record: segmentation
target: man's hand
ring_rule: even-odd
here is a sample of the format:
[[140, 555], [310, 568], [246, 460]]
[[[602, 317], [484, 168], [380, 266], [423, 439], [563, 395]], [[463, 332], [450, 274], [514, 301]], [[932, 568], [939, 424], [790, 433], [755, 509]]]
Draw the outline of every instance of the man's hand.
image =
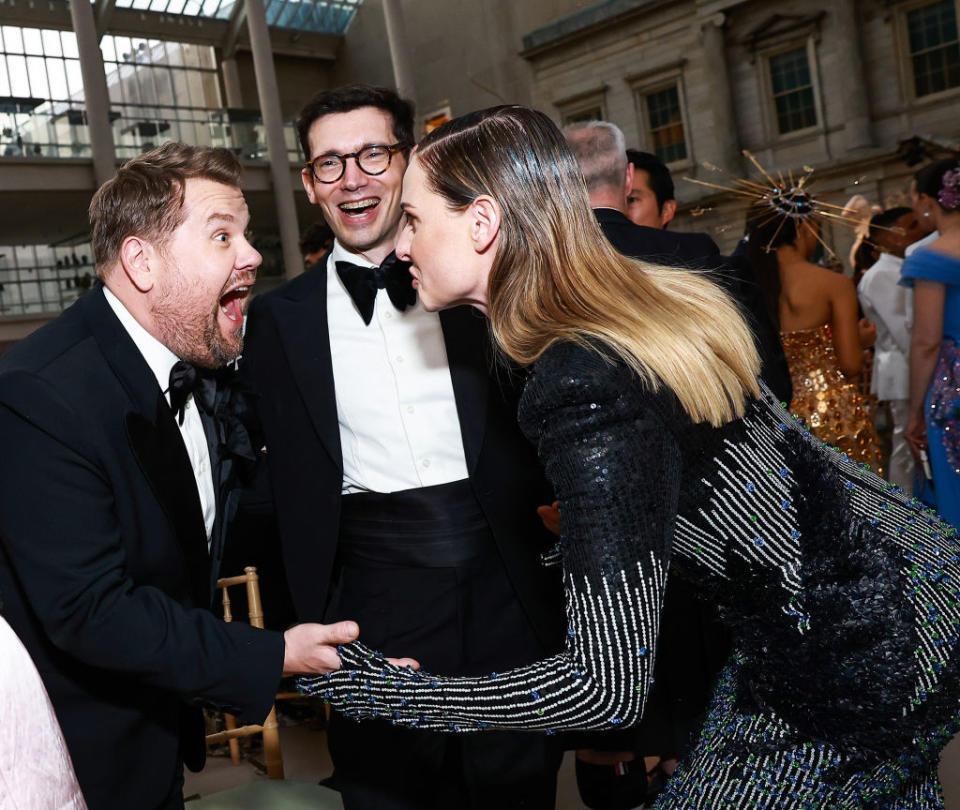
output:
[[340, 661], [337, 649], [337, 645], [352, 642], [358, 637], [359, 629], [356, 623], [351, 621], [343, 621], [329, 625], [314, 623], [306, 623], [293, 626], [284, 633], [285, 653], [283, 668], [284, 675], [299, 673], [326, 674], [340, 668]]
[[[332, 625], [313, 623], [306, 623], [293, 626], [284, 633], [285, 647], [285, 655], [283, 669], [283, 676], [305, 673], [326, 674], [340, 669], [340, 661], [337, 646], [357, 640], [359, 629], [356, 623], [351, 621], [343, 621]], [[386, 658], [389, 662], [401, 667], [409, 666], [415, 669], [421, 668], [417, 660], [410, 658]]]
[[861, 347], [865, 349], [871, 347], [875, 344], [877, 333], [875, 324], [865, 317], [858, 320], [858, 333]]
[[544, 505], [537, 508], [537, 512], [544, 526], [553, 533], [560, 536], [560, 522], [559, 501], [554, 501], [552, 505], [548, 506]]

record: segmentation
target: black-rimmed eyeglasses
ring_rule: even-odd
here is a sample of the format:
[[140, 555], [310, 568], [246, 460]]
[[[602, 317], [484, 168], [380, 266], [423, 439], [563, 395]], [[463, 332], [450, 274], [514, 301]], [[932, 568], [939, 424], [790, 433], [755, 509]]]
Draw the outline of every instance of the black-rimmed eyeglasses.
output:
[[382, 174], [389, 168], [393, 154], [405, 150], [405, 145], [398, 142], [392, 145], [375, 145], [367, 146], [357, 152], [346, 154], [323, 154], [309, 161], [305, 164], [317, 181], [323, 183], [335, 183], [344, 175], [347, 159], [351, 158], [355, 159], [360, 170], [369, 175], [374, 176]]

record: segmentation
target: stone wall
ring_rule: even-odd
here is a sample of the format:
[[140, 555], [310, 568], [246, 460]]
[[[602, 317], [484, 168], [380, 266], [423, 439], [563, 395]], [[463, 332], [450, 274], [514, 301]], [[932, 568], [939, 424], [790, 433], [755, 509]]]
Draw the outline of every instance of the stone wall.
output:
[[[770, 172], [814, 167], [818, 193], [829, 202], [841, 205], [857, 192], [874, 201], [893, 201], [905, 195], [913, 171], [894, 154], [899, 141], [917, 135], [955, 145], [960, 139], [960, 88], [915, 100], [905, 45], [904, 13], [924, 0], [608, 0], [602, 3], [566, 0], [399, 0], [421, 127], [427, 114], [448, 108], [452, 116], [502, 102], [532, 104], [562, 123], [567, 117], [596, 108], [623, 129], [629, 145], [652, 151], [643, 102], [643, 95], [675, 83], [679, 93], [688, 157], [671, 165], [682, 212], [674, 228], [709, 231], [723, 247], [732, 247], [742, 232], [744, 206], [682, 180], [686, 176], [713, 181], [757, 172], [739, 153], [748, 148]], [[277, 57], [277, 70], [284, 115], [292, 117], [314, 90], [355, 81], [392, 85], [394, 81], [382, 0], [365, 0], [333, 63]], [[769, 78], [769, 56], [802, 47], [810, 56], [817, 122], [811, 128], [785, 135], [778, 134]], [[237, 58], [247, 104], [256, 106], [256, 93], [249, 53]], [[845, 256], [851, 238], [841, 229], [828, 233], [839, 255]], [[723, 168], [725, 176], [703, 168], [705, 162]]]

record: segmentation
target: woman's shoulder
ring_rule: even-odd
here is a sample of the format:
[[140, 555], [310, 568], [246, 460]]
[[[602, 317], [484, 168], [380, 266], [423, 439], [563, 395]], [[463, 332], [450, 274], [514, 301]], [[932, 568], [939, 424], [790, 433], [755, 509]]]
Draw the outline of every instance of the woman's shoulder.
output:
[[636, 374], [609, 344], [593, 337], [582, 340], [560, 340], [553, 342], [531, 366], [530, 382], [547, 386], [558, 393], [566, 391], [572, 396], [589, 396], [590, 391], [615, 390], [635, 382]]
[[960, 258], [939, 251], [933, 246], [928, 246], [914, 251], [904, 262], [902, 269], [902, 280], [910, 286], [913, 279], [922, 279], [960, 286]]
[[644, 381], [613, 347], [600, 340], [591, 338], [583, 341], [567, 340], [554, 342], [533, 365], [520, 404], [521, 425], [531, 439], [540, 433], [544, 420], [563, 412], [595, 421], [617, 421], [636, 418], [642, 414], [662, 422], [673, 422], [677, 417], [677, 401], [672, 391], [662, 385], [655, 387]]

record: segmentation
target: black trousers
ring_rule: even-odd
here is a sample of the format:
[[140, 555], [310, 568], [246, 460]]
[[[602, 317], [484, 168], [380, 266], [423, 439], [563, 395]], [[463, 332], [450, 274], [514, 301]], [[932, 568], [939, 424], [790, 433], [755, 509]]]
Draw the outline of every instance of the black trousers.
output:
[[[447, 675], [484, 675], [539, 659], [541, 651], [488, 533], [487, 551], [467, 561], [441, 567], [395, 565], [354, 558], [341, 563], [326, 620], [353, 619], [360, 625], [360, 640], [391, 657], [415, 657], [426, 671]], [[358, 723], [333, 713], [329, 733], [330, 752], [336, 769], [333, 786], [341, 791], [346, 810], [418, 810], [460, 808], [513, 808], [527, 810], [554, 810], [557, 774], [562, 752], [545, 734], [496, 732], [450, 734], [395, 727], [384, 721], [370, 720]]]

